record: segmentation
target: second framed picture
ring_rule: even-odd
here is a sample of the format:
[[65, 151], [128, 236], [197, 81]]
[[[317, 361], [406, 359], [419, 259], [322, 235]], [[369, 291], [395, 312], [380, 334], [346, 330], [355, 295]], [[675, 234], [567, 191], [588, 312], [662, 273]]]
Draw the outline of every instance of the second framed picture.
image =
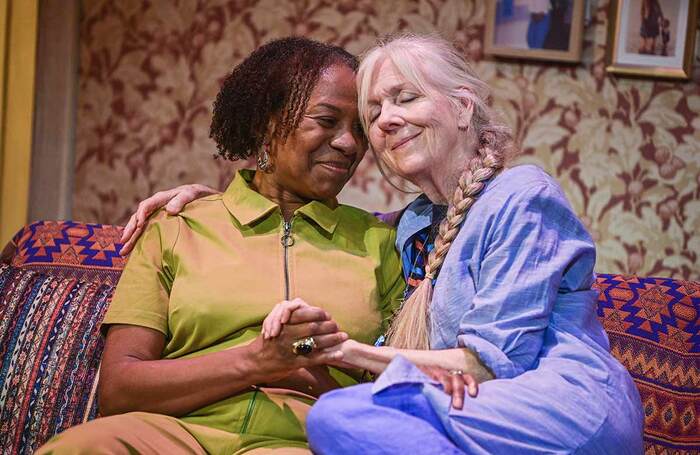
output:
[[678, 79], [687, 79], [691, 77], [698, 19], [698, 11], [700, 0], [611, 0], [610, 4], [607, 52], [608, 72], [624, 75]]
[[578, 62], [581, 57], [584, 11], [584, 0], [492, 0], [487, 3], [487, 9], [484, 52], [489, 55], [508, 57], [569, 62]]

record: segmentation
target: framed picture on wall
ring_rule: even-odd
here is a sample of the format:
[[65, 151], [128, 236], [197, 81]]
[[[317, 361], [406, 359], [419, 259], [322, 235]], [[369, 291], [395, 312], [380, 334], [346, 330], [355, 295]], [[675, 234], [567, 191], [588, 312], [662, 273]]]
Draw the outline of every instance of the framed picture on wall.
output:
[[584, 0], [492, 0], [487, 3], [484, 50], [487, 55], [542, 60], [573, 62], [579, 61], [581, 55], [584, 12]]
[[608, 25], [607, 60], [607, 71], [614, 74], [681, 79], [690, 79], [694, 53], [699, 0], [611, 0]]

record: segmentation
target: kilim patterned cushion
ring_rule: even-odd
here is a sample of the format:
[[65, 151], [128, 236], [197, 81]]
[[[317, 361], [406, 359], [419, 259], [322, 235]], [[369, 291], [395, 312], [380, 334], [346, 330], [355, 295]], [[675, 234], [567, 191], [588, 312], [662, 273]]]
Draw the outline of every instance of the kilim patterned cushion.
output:
[[98, 328], [113, 292], [113, 285], [52, 276], [0, 264], [0, 454], [30, 454], [53, 435], [67, 428], [95, 417], [97, 410], [95, 395], [97, 376], [103, 345]]
[[700, 283], [662, 278], [644, 278], [628, 276], [598, 274], [596, 285], [601, 292], [598, 304], [598, 316], [608, 333], [612, 352], [630, 372], [640, 392], [645, 416], [645, 454], [700, 454]]
[[122, 246], [119, 242], [121, 227], [108, 225], [92, 224], [69, 221], [39, 221], [23, 227], [13, 238], [11, 243], [14, 248], [14, 256], [10, 259], [13, 266], [30, 269], [67, 277], [73, 277], [83, 280], [97, 280], [115, 284], [127, 260], [118, 254]]

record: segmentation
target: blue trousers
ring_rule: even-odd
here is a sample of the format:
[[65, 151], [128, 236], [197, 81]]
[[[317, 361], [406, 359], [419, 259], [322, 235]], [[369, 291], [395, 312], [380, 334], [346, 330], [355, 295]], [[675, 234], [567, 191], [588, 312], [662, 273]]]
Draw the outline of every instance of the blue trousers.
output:
[[447, 438], [443, 425], [426, 398], [422, 393], [423, 384], [404, 384], [392, 387], [373, 395], [371, 389], [373, 384], [362, 384], [350, 388], [333, 391], [326, 394], [312, 407], [306, 421], [310, 447], [315, 454], [351, 455], [390, 454], [441, 455], [464, 454]]
[[464, 409], [458, 410], [451, 407], [449, 396], [412, 364], [401, 357], [396, 357], [374, 384], [362, 384], [333, 391], [323, 395], [311, 409], [306, 421], [310, 448], [317, 454], [419, 454], [450, 454], [467, 453], [477, 455], [504, 454], [558, 454], [597, 455], [601, 454], [634, 455], [643, 453], [642, 434], [643, 416], [637, 392], [628, 373], [622, 375], [612, 367], [599, 382], [588, 376], [582, 369], [576, 381], [559, 376], [556, 364], [527, 372], [513, 379], [498, 379], [482, 383], [477, 398], [465, 397]]

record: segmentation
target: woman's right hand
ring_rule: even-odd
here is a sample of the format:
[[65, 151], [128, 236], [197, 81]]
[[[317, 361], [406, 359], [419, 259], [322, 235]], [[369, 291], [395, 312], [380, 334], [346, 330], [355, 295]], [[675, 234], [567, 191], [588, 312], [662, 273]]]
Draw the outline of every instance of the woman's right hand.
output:
[[182, 185], [172, 189], [158, 192], [146, 199], [140, 202], [135, 213], [130, 218], [122, 233], [120, 241], [123, 245], [120, 251], [120, 255], [125, 256], [131, 252], [135, 243], [145, 228], [147, 218], [159, 208], [164, 207], [167, 212], [172, 215], [180, 213], [185, 205], [197, 199], [220, 192], [205, 185], [197, 184], [190, 184], [188, 185]]
[[[298, 303], [291, 305], [291, 302], [283, 302], [284, 306], [298, 306], [280, 328], [276, 336], [272, 337], [267, 337], [262, 334], [252, 343], [253, 354], [257, 360], [262, 378], [261, 382], [274, 382], [284, 378], [299, 368], [308, 368], [320, 365], [331, 364], [342, 360], [342, 353], [339, 349], [339, 345], [348, 339], [348, 335], [344, 332], [338, 330], [338, 325], [327, 312], [320, 308]], [[307, 337], [313, 337], [315, 344], [314, 350], [308, 355], [295, 355], [292, 348], [293, 343]]]
[[475, 378], [471, 375], [458, 370], [449, 370], [436, 366], [418, 365], [416, 366], [429, 377], [439, 382], [442, 386], [444, 392], [452, 397], [452, 406], [456, 409], [463, 410], [465, 393], [472, 398], [476, 397], [478, 393], [478, 383]]
[[302, 368], [293, 372], [288, 376], [279, 381], [269, 382], [262, 385], [267, 387], [289, 389], [295, 390], [317, 397], [324, 393], [342, 387], [333, 377], [330, 373], [327, 366], [315, 366], [317, 367]]

